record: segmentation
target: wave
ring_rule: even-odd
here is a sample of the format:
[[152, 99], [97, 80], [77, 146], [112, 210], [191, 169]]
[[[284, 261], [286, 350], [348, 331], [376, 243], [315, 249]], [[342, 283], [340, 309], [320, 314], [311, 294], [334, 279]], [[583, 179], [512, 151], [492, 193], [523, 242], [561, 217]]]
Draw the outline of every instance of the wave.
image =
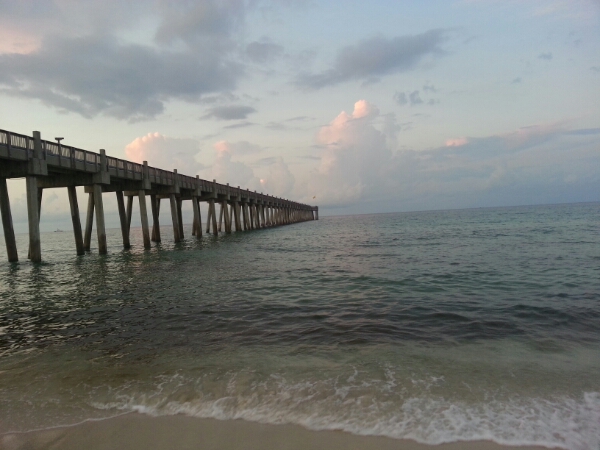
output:
[[[548, 398], [532, 398], [516, 397], [499, 401], [491, 392], [489, 400], [482, 402], [457, 401], [438, 396], [408, 396], [399, 402], [369, 393], [373, 387], [365, 380], [356, 380], [357, 371], [342, 383], [339, 379], [314, 382], [289, 382], [281, 377], [272, 375], [270, 380], [254, 385], [244, 394], [236, 393], [236, 375], [232, 375], [223, 394], [216, 396], [189, 391], [189, 383], [179, 377], [162, 383], [154, 393], [120, 394], [111, 401], [91, 403], [94, 408], [108, 411], [137, 412], [154, 416], [182, 414], [195, 417], [228, 420], [240, 419], [269, 424], [297, 424], [313, 430], [340, 430], [360, 435], [370, 435], [412, 440], [429, 445], [461, 441], [489, 440], [504, 445], [537, 445], [575, 450], [597, 449], [600, 444], [600, 392], [586, 392], [579, 398], [560, 396]], [[389, 373], [387, 380], [376, 387], [379, 392], [397, 393], [402, 385]], [[425, 384], [428, 389], [444, 380], [432, 378], [412, 381]], [[172, 391], [167, 388], [174, 383], [178, 388]]]

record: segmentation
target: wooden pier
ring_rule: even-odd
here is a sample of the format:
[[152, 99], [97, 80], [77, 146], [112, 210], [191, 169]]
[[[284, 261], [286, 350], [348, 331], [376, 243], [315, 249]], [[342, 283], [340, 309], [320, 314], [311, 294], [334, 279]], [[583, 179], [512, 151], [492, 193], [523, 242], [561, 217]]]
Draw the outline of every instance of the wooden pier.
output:
[[[103, 203], [103, 193], [115, 193], [117, 201], [124, 248], [130, 248], [130, 231], [134, 197], [138, 198], [144, 247], [150, 249], [152, 241], [161, 242], [160, 219], [161, 200], [168, 199], [175, 243], [185, 238], [182, 217], [182, 201], [191, 199], [193, 214], [192, 235], [200, 238], [202, 234], [200, 202], [208, 202], [207, 232], [216, 235], [220, 232], [244, 231], [317, 219], [319, 208], [235, 187], [184, 175], [148, 166], [147, 162], [140, 164], [107, 156], [104, 149], [97, 153], [42, 140], [39, 132], [33, 132], [33, 137], [0, 130], [0, 206], [8, 259], [11, 263], [18, 261], [18, 257], [6, 179], [25, 177], [26, 183], [29, 235], [29, 259], [34, 262], [41, 262], [40, 218], [43, 189], [67, 187], [77, 255], [81, 255], [90, 250], [93, 222], [95, 218], [99, 253], [107, 254], [107, 247]], [[88, 197], [85, 229], [82, 231], [76, 186], [84, 186]], [[149, 221], [148, 200], [150, 204], [152, 229]]]

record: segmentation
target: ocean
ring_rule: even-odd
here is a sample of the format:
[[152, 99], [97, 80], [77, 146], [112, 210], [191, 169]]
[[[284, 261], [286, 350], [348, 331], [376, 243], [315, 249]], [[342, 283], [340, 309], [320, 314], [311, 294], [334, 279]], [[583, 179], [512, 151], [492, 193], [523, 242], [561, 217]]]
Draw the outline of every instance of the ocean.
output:
[[109, 417], [133, 411], [151, 415], [175, 415], [294, 424], [317, 430], [342, 430], [357, 434], [412, 439], [425, 444], [486, 439], [508, 445], [543, 445], [575, 450], [600, 448], [600, 203], [591, 203], [330, 217], [287, 226], [195, 239], [187, 225], [185, 241], [174, 245], [169, 226], [161, 230], [163, 242], [144, 252], [140, 229], [132, 229], [132, 250], [122, 251], [119, 229], [108, 230], [109, 255], [99, 256], [93, 244], [91, 253], [77, 257], [72, 232], [42, 234], [42, 265], [33, 265], [26, 260], [27, 234], [17, 235], [21, 263], [8, 264], [3, 241], [0, 251], [0, 433], [40, 429]]

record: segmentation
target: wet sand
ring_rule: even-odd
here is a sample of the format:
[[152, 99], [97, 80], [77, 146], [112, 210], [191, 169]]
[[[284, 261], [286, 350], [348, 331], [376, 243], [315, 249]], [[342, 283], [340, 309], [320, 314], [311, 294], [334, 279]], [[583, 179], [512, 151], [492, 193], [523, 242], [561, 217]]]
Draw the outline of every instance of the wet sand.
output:
[[350, 450], [473, 450], [542, 449], [546, 447], [509, 447], [486, 441], [460, 442], [433, 446], [420, 444], [413, 441], [371, 436], [359, 436], [339, 431], [312, 431], [297, 425], [269, 425], [237, 420], [200, 419], [181, 415], [174, 416], [152, 417], [140, 414], [127, 414], [117, 417], [96, 421], [88, 421], [77, 425], [23, 433], [11, 433], [0, 435], [0, 449], [5, 450], [107, 450], [111, 449], [136, 450], [148, 449], [161, 450], [195, 449], [210, 450], [267, 450], [271, 449], [294, 450], [308, 449], [321, 450], [339, 449]]

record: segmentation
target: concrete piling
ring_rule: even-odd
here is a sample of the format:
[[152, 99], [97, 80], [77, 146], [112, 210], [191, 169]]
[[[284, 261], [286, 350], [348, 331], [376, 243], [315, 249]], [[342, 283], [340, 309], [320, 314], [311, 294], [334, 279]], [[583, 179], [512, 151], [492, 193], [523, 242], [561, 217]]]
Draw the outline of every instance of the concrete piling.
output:
[[39, 214], [40, 210], [39, 201], [39, 194], [37, 182], [37, 177], [33, 176], [27, 176], [26, 179], [27, 203], [29, 228], [29, 258], [33, 262], [41, 262], [41, 247], [39, 221]]
[[179, 222], [179, 217], [177, 209], [177, 201], [175, 195], [171, 194], [169, 197], [170, 201], [172, 221], [173, 226], [174, 240], [176, 244], [181, 241], [180, 229]]
[[132, 246], [130, 244], [129, 231], [129, 225], [127, 213], [125, 208], [123, 191], [119, 190], [116, 193], [120, 222], [123, 244], [124, 249], [128, 249]]
[[95, 184], [93, 187], [94, 205], [95, 210], [96, 226], [97, 233], [99, 254], [107, 254], [107, 243], [105, 225], [103, 204], [102, 195], [102, 186], [99, 184]]
[[83, 238], [78, 204], [76, 190], [76, 186], [67, 186], [68, 194], [74, 234], [77, 255], [81, 255], [85, 254]]
[[93, 223], [94, 211], [94, 195], [92, 191], [88, 195], [88, 204], [86, 218], [86, 225], [84, 239], [84, 251], [90, 251], [91, 243], [91, 239]]
[[143, 241], [145, 249], [151, 249], [151, 244], [148, 218], [146, 200], [146, 195], [145, 190], [140, 190], [138, 193], [138, 197], [140, 209], [141, 222], [142, 226]]
[[155, 194], [151, 194], [150, 197], [151, 209], [153, 222], [151, 240], [154, 242], [161, 243], [160, 226], [159, 220], [160, 206], [160, 198]]
[[3, 227], [8, 259], [9, 262], [18, 262], [18, 256], [11, 212], [6, 178], [0, 178], [0, 212], [2, 216]]

